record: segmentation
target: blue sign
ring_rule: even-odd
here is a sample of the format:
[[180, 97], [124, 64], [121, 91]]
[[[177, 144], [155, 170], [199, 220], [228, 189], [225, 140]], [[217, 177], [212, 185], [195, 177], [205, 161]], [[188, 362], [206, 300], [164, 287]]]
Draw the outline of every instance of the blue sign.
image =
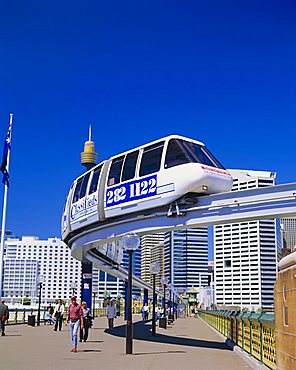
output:
[[119, 204], [128, 202], [149, 197], [157, 194], [157, 175], [154, 175], [135, 181], [128, 182], [111, 188], [106, 189], [106, 208]]

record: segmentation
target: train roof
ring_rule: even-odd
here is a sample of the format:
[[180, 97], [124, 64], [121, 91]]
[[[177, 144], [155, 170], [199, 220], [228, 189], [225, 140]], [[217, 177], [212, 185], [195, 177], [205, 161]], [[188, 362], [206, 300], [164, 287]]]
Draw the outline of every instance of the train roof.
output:
[[124, 155], [130, 152], [144, 148], [144, 147], [152, 145], [162, 141], [167, 141], [171, 139], [178, 139], [190, 141], [200, 145], [204, 146], [204, 143], [201, 142], [196, 140], [179, 135], [177, 135], [171, 134], [173, 135], [166, 136], [150, 142], [146, 143], [123, 152], [117, 154], [107, 159], [112, 159], [122, 155]]
[[141, 145], [128, 150], [117, 154], [103, 160], [90, 169], [91, 170], [86, 171], [82, 174], [76, 177], [74, 181], [75, 181], [86, 174], [87, 172], [91, 172], [92, 170], [100, 165], [101, 165], [107, 160], [111, 160], [115, 158], [120, 156], [125, 155], [136, 150], [139, 150], [147, 146], [149, 146], [157, 143], [163, 141], [167, 141], [171, 139], [178, 139], [190, 141], [203, 146], [205, 145], [204, 143], [184, 136], [173, 134], [172, 134], [147, 143]]

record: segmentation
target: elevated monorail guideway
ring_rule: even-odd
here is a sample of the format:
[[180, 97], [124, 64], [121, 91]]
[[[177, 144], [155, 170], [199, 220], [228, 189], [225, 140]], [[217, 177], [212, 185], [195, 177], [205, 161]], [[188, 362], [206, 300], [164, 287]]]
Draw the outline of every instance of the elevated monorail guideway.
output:
[[287, 184], [232, 192], [223, 193], [207, 196], [198, 196], [194, 205], [184, 205], [172, 210], [172, 216], [168, 218], [168, 211], [164, 209], [154, 209], [144, 215], [133, 215], [100, 225], [98, 225], [90, 229], [83, 231], [69, 239], [68, 244], [71, 248], [73, 256], [81, 261], [84, 258], [94, 261], [96, 248], [102, 244], [112, 242], [121, 239], [122, 235], [128, 232], [135, 232], [140, 236], [142, 235], [174, 230], [192, 228], [229, 223], [284, 217], [292, 217], [296, 216], [296, 183]]
[[[296, 216], [296, 183], [231, 192], [233, 180], [231, 175], [202, 142], [177, 135], [170, 135], [109, 158], [96, 165], [74, 180], [68, 194], [63, 212], [61, 225], [63, 241], [71, 248], [72, 256], [81, 261], [91, 261], [99, 268], [123, 279], [127, 278], [127, 272], [120, 267], [121, 249], [117, 242], [126, 232], [135, 232], [139, 235], [204, 226], [271, 218]], [[135, 278], [135, 285], [142, 287], [145, 283]]]

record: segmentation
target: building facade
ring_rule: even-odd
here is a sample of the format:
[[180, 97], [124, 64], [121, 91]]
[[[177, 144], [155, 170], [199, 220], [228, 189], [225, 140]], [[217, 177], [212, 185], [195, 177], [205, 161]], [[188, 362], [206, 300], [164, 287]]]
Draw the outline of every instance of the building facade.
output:
[[168, 278], [170, 283], [179, 293], [183, 293], [189, 288], [193, 287], [208, 286], [208, 227], [201, 227], [195, 229], [179, 230], [165, 233], [164, 238], [164, 275]]
[[24, 298], [29, 298], [32, 303], [37, 302], [39, 276], [43, 277], [42, 291], [41, 295], [42, 299], [42, 303], [54, 303], [57, 298], [68, 300], [73, 293], [73, 283], [76, 287], [74, 292], [80, 297], [81, 271], [81, 263], [72, 257], [70, 249], [58, 238], [50, 238], [46, 240], [41, 240], [35, 236], [25, 236], [21, 238], [9, 239], [6, 242], [6, 253], [4, 259], [3, 295], [7, 302], [21, 303]]
[[291, 217], [287, 218], [282, 218], [280, 219], [281, 227], [281, 237], [282, 257], [286, 255], [291, 253], [294, 249], [295, 248], [296, 250], [296, 218], [294, 217]]
[[[279, 221], [272, 219], [270, 220], [257, 220], [239, 223], [218, 225], [214, 226], [214, 247], [215, 269], [215, 284], [216, 304], [219, 306], [236, 306], [241, 308], [273, 310], [273, 289], [276, 279], [278, 262], [280, 255], [280, 242]], [[249, 171], [229, 170], [234, 179], [232, 191], [261, 187], [270, 186], [275, 184], [275, 174], [270, 172], [258, 171]]]
[[152, 275], [151, 275], [150, 271], [150, 267], [152, 262], [156, 262], [155, 259], [157, 259], [157, 252], [160, 251], [156, 248], [161, 244], [163, 245], [164, 238], [164, 234], [162, 233], [158, 233], [160, 234], [145, 235], [141, 237], [141, 250], [142, 248], [141, 257], [141, 279], [146, 282], [152, 285], [153, 281]]

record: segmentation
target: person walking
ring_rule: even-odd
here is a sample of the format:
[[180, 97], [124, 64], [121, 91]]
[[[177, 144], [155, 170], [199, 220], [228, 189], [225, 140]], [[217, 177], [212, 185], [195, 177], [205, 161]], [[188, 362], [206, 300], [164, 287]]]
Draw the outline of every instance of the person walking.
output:
[[77, 351], [77, 336], [79, 327], [84, 328], [84, 320], [83, 313], [81, 305], [77, 303], [76, 296], [72, 296], [71, 299], [71, 304], [69, 305], [67, 321], [67, 325], [70, 321], [70, 334], [72, 346], [71, 352], [76, 353]]
[[149, 308], [148, 303], [145, 303], [143, 307], [144, 315], [144, 321], [148, 321], [149, 315]]
[[87, 304], [84, 300], [81, 304], [84, 318], [84, 328], [81, 327], [80, 330], [80, 340], [78, 341], [82, 342], [82, 339], [85, 343], [87, 339], [91, 322], [91, 313], [90, 308], [87, 307]]
[[5, 336], [5, 322], [8, 321], [9, 317], [9, 311], [8, 307], [5, 303], [5, 301], [3, 298], [1, 301], [0, 307], [0, 311], [1, 329], [1, 335], [4, 336]]
[[114, 318], [116, 318], [116, 309], [114, 305], [113, 307], [113, 300], [110, 300], [107, 307], [107, 313], [108, 323], [109, 329], [113, 329], [114, 325]]
[[57, 331], [58, 326], [60, 332], [62, 328], [63, 319], [64, 309], [64, 304], [63, 304], [61, 299], [58, 299], [58, 302], [56, 306], [55, 307], [54, 312], [54, 316], [56, 321], [55, 322], [55, 326], [54, 331]]

